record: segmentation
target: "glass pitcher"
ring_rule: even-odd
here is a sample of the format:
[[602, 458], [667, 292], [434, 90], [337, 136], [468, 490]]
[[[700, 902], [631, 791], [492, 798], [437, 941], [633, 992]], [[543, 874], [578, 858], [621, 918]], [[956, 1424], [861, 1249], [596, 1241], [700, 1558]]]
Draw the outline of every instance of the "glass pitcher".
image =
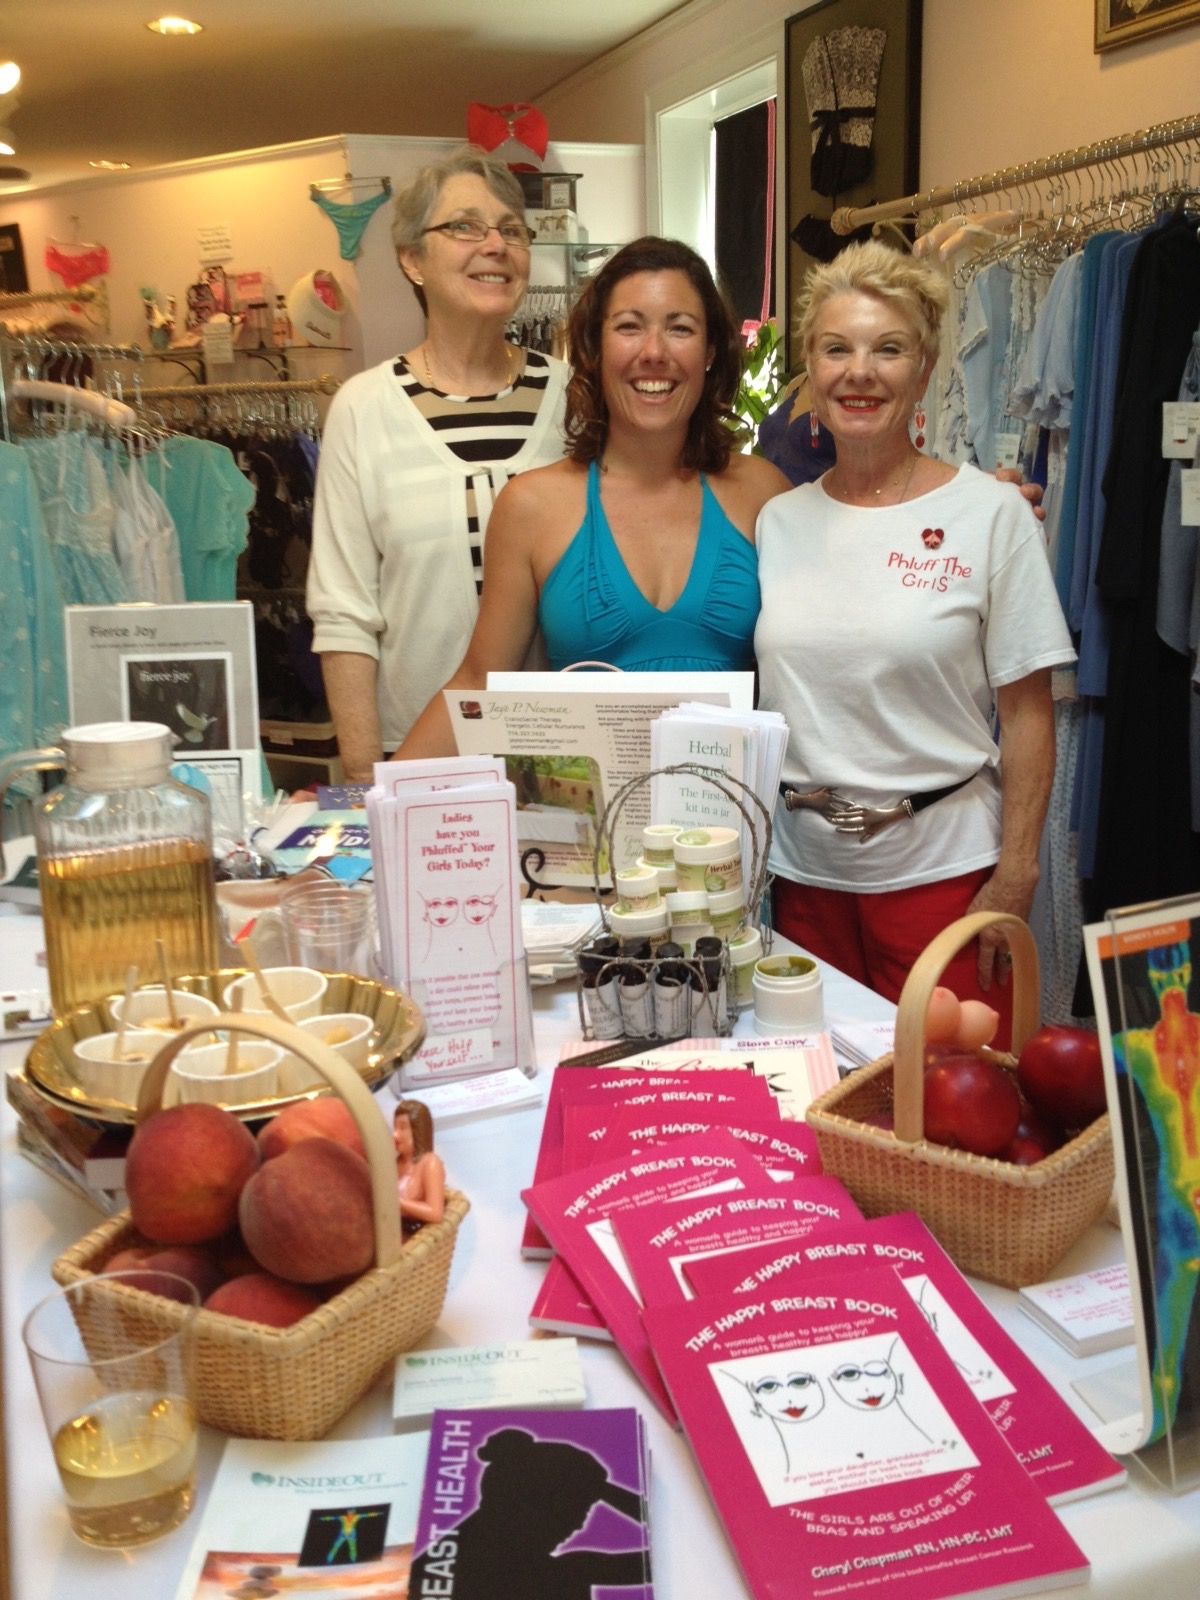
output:
[[151, 722], [91, 724], [64, 730], [60, 748], [23, 752], [0, 763], [0, 802], [12, 778], [22, 770], [65, 770], [67, 781], [34, 804], [34, 827], [50, 992], [55, 1013], [60, 1016], [78, 1004], [121, 992], [129, 968], [136, 964], [143, 982], [160, 978], [159, 940], [170, 977], [210, 971], [216, 966], [216, 918], [210, 809], [206, 796], [170, 777], [173, 736], [167, 727]]

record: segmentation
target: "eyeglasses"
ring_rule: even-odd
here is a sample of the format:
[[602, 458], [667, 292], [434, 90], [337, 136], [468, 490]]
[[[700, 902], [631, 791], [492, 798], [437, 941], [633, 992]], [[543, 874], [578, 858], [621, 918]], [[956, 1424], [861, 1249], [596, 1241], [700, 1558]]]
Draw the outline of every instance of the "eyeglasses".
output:
[[509, 220], [497, 225], [486, 224], [482, 220], [459, 218], [425, 228], [422, 233], [440, 232], [459, 242], [479, 243], [485, 241], [492, 231], [496, 231], [505, 244], [519, 248], [527, 248], [535, 237], [533, 230], [523, 223]]

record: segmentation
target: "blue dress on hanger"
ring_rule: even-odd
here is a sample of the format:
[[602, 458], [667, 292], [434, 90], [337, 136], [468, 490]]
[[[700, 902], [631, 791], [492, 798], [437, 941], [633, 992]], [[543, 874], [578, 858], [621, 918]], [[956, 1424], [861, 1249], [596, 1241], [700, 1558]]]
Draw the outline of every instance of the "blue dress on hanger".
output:
[[5, 642], [5, 670], [0, 676], [0, 751], [7, 754], [57, 741], [66, 720], [65, 653], [61, 596], [38, 499], [37, 487], [24, 448], [0, 441], [0, 629]]

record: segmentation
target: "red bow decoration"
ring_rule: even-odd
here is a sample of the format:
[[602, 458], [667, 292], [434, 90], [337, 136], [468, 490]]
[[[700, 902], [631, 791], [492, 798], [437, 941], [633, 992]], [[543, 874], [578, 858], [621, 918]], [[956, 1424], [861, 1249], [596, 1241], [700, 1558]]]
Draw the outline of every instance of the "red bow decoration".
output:
[[[467, 109], [467, 137], [470, 142], [488, 152], [495, 150], [510, 140], [520, 144], [540, 162], [544, 159], [548, 144], [548, 127], [544, 115], [535, 107], [526, 103], [515, 103], [497, 107], [471, 101]], [[509, 165], [515, 170], [537, 171], [540, 167], [531, 161], [509, 161]]]
[[923, 544], [930, 549], [938, 549], [944, 541], [944, 530], [937, 528], [927, 528], [922, 531], [921, 537]]

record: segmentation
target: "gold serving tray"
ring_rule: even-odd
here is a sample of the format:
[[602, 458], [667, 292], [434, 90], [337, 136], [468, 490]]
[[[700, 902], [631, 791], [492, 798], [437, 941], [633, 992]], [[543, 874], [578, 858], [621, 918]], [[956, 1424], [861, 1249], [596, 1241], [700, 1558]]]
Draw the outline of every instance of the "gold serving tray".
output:
[[[49, 1026], [33, 1041], [24, 1069], [29, 1082], [49, 1102], [100, 1124], [129, 1125], [135, 1121], [136, 1106], [132, 1103], [94, 1098], [80, 1085], [73, 1049], [78, 1040], [116, 1029], [107, 1000], [83, 1004]], [[418, 1051], [427, 1033], [422, 1012], [404, 993], [374, 980], [343, 973], [327, 973], [328, 985], [322, 1004], [322, 1013], [358, 1012], [373, 1017], [376, 1023], [361, 1078], [374, 1091]], [[205, 996], [220, 1007], [223, 988], [248, 969], [232, 968], [173, 979], [173, 987]], [[308, 1090], [228, 1107], [245, 1122], [270, 1116], [291, 1102], [313, 1097], [314, 1090]]]

